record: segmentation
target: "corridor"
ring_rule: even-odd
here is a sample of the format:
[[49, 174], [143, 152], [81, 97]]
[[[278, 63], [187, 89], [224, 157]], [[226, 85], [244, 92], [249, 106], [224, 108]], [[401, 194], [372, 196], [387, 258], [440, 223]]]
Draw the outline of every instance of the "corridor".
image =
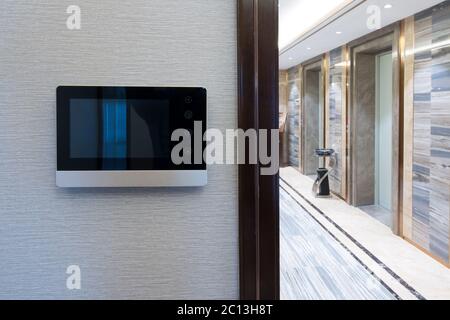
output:
[[322, 225], [290, 195], [294, 191], [287, 185], [281, 182], [280, 193], [280, 246], [281, 298], [289, 300], [360, 300], [365, 299], [390, 300], [397, 299], [395, 293], [383, 283], [341, 243]]
[[330, 299], [369, 299], [433, 300], [450, 299], [450, 270], [425, 253], [395, 234], [384, 224], [362, 210], [352, 206], [335, 196], [329, 199], [319, 199], [314, 197], [311, 190], [313, 180], [292, 167], [280, 169], [280, 263], [281, 299]]

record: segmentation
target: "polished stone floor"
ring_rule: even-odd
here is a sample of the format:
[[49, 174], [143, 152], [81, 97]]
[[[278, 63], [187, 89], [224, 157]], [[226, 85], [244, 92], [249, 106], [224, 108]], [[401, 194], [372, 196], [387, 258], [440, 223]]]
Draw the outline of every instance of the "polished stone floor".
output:
[[392, 229], [393, 221], [392, 213], [388, 210], [380, 206], [376, 205], [371, 205], [367, 206], [363, 206], [358, 208], [388, 227]]
[[281, 298], [288, 300], [369, 300], [393, 300], [397, 297], [392, 293], [359, 261], [349, 251], [339, 240], [335, 238], [286, 191], [287, 186], [283, 186], [280, 190], [280, 256]]
[[413, 245], [393, 233], [391, 229], [365, 212], [348, 204], [344, 201], [336, 197], [325, 199], [315, 198], [311, 192], [313, 180], [301, 174], [296, 168], [288, 167], [280, 170], [280, 185], [288, 188], [289, 194], [305, 207], [314, 218], [327, 228], [331, 233], [336, 238], [350, 250], [354, 256], [371, 270], [383, 283], [394, 291], [397, 296], [404, 300], [421, 300], [425, 299], [436, 300], [450, 300], [450, 269], [437, 261]]

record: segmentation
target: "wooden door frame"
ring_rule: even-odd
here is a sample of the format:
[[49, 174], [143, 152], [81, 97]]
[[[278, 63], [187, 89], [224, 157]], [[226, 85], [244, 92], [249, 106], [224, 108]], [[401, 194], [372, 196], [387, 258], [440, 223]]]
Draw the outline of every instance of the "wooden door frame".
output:
[[[237, 51], [238, 75], [238, 126], [242, 129], [278, 129], [279, 124], [278, 87], [279, 74], [278, 61], [278, 0], [237, 0], [237, 39], [238, 47]], [[279, 175], [267, 176], [260, 175], [261, 165], [239, 165], [238, 173], [239, 203], [239, 272], [240, 298], [246, 300], [279, 300], [280, 288], [279, 263]], [[245, 147], [248, 155], [248, 146]]]

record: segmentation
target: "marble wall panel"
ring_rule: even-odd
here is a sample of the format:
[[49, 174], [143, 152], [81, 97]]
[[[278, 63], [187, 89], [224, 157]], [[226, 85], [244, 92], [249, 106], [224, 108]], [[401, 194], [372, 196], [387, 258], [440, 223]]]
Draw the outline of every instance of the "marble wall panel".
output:
[[449, 218], [450, 196], [450, 44], [450, 1], [445, 1], [439, 5], [415, 16], [414, 97], [414, 140], [413, 163], [413, 220], [412, 237], [414, 241], [444, 261], [449, 263]]
[[333, 170], [330, 174], [330, 186], [333, 192], [342, 195], [342, 188], [345, 160], [345, 148], [343, 138], [345, 128], [343, 128], [343, 117], [345, 117], [344, 111], [345, 95], [343, 94], [345, 89], [345, 62], [343, 58], [343, 52], [342, 48], [338, 48], [330, 52], [329, 57], [329, 75], [328, 79], [329, 83], [328, 108], [328, 125], [327, 146], [335, 150], [337, 162]]
[[300, 144], [300, 133], [299, 128], [300, 120], [300, 101], [301, 97], [300, 82], [300, 77], [299, 66], [292, 68], [288, 70], [288, 102], [287, 106], [288, 110], [287, 124], [288, 140], [288, 145], [289, 165], [294, 167], [299, 168], [300, 164], [300, 152], [299, 148]]
[[304, 117], [303, 140], [304, 146], [303, 150], [304, 154], [303, 159], [303, 173], [306, 175], [310, 175], [314, 176], [317, 172], [317, 168], [321, 167], [321, 163], [315, 153], [316, 149], [320, 148], [320, 128], [319, 124], [321, 103], [320, 94], [322, 94], [320, 86], [322, 74], [320, 69], [306, 70], [304, 78], [305, 83], [304, 104], [303, 111], [304, 109]]

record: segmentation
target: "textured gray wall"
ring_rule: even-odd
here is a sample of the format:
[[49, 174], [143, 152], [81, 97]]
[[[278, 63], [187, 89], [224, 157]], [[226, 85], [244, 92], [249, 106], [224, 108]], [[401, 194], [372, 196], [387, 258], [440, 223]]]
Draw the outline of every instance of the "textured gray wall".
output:
[[[209, 0], [59, 1], [3, 0], [0, 17], [0, 298], [134, 298], [141, 299], [164, 298], [238, 298], [238, 284], [237, 169], [231, 166], [209, 167], [209, 185], [202, 189], [118, 189], [62, 190], [55, 187], [56, 152], [55, 121], [55, 88], [59, 85], [120, 85], [153, 86], [160, 85], [205, 86], [209, 94], [209, 127], [234, 128], [236, 124], [236, 18], [235, 1]], [[82, 288], [79, 292], [66, 290], [66, 267], [71, 264], [80, 265], [82, 273]], [[70, 31], [66, 28], [66, 7], [74, 3], [81, 7], [82, 30]]]

